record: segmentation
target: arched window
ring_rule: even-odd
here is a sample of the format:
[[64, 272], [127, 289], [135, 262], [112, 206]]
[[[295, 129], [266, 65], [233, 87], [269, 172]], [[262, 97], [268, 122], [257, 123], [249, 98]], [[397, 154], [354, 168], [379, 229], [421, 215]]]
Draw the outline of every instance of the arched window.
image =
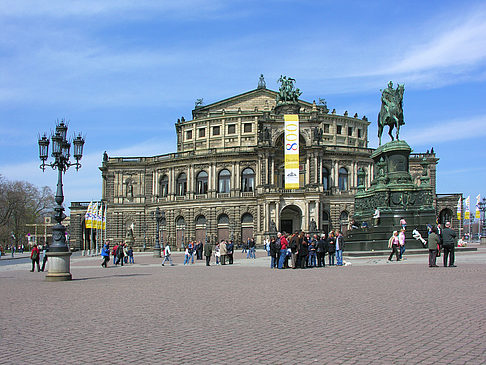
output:
[[229, 224], [229, 218], [227, 214], [221, 214], [218, 218], [218, 225], [225, 225]]
[[357, 185], [358, 187], [363, 186], [365, 186], [366, 176], [366, 171], [362, 168], [361, 167], [358, 171], [357, 178]]
[[197, 176], [196, 179], [196, 194], [207, 194], [208, 190], [208, 175], [206, 171], [200, 171]]
[[218, 192], [221, 193], [229, 193], [230, 191], [230, 181], [231, 173], [226, 169], [219, 171], [218, 182]]
[[242, 216], [241, 221], [241, 223], [244, 224], [252, 224], [253, 222], [253, 217], [250, 213], [246, 213]]
[[176, 195], [180, 196], [184, 196], [186, 194], [187, 190], [187, 177], [185, 173], [181, 173], [177, 178], [176, 183]]
[[253, 192], [254, 190], [255, 177], [255, 173], [253, 169], [249, 168], [245, 168], [242, 172], [241, 191], [244, 192]]
[[184, 227], [185, 227], [185, 221], [184, 217], [180, 216], [176, 219], [176, 226], [178, 229]]
[[322, 170], [322, 179], [323, 189], [325, 190], [329, 190], [329, 170], [325, 167], [323, 167]]
[[347, 211], [342, 211], [340, 215], [340, 229], [343, 234], [346, 235], [348, 228], [349, 219], [349, 215]]
[[338, 185], [340, 191], [344, 191], [348, 190], [348, 171], [346, 170], [347, 169], [343, 167], [339, 169]]
[[206, 219], [204, 215], [199, 215], [196, 219], [196, 225], [205, 225], [206, 223]]
[[168, 188], [169, 180], [167, 175], [165, 175], [161, 177], [159, 181], [159, 196], [162, 197], [167, 197], [168, 195]]

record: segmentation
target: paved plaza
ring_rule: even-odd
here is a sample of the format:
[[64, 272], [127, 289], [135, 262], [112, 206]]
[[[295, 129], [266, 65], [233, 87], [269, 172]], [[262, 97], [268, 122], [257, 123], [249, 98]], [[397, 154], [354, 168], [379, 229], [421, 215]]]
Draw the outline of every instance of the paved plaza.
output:
[[477, 252], [461, 252], [456, 255], [457, 268], [428, 268], [426, 255], [410, 255], [405, 262], [387, 263], [385, 257], [345, 258], [348, 266], [293, 270], [272, 270], [265, 252], [259, 250], [256, 260], [246, 260], [239, 251], [235, 254], [236, 262], [231, 266], [204, 266], [200, 261], [193, 265], [183, 266], [183, 255], [173, 254], [176, 266], [163, 266], [149, 254], [135, 254], [136, 264], [102, 269], [100, 258], [73, 256], [71, 270], [74, 280], [70, 282], [44, 282], [45, 273], [29, 273], [30, 265], [19, 260], [0, 265], [0, 344], [2, 349], [0, 364], [77, 364], [90, 363], [245, 364], [406, 364], [413, 363], [434, 364], [486, 364], [486, 315], [483, 307], [486, 302], [486, 249], [480, 247]]

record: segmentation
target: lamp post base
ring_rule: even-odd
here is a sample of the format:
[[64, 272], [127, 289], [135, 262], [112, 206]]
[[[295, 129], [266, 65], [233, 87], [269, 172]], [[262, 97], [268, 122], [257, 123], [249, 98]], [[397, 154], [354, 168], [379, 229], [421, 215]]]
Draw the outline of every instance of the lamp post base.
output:
[[161, 258], [161, 248], [154, 248], [153, 253], [153, 257]]
[[46, 276], [46, 281], [52, 282], [53, 281], [67, 281], [72, 280], [72, 276], [70, 272], [70, 260], [71, 252], [48, 252], [48, 273]]

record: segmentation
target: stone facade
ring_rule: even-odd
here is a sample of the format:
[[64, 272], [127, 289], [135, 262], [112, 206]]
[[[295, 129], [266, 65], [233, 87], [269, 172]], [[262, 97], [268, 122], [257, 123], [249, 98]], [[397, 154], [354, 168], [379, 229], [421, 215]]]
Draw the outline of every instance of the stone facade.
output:
[[[155, 222], [151, 215], [157, 207], [165, 212], [166, 220], [161, 229], [164, 243], [177, 247], [190, 240], [216, 240], [232, 238], [239, 242], [253, 236], [259, 244], [273, 229], [273, 221], [278, 230], [309, 230], [311, 221], [315, 222], [318, 230], [327, 231], [340, 228], [346, 230], [354, 209], [354, 198], [358, 184], [358, 170], [364, 170], [364, 187], [369, 187], [374, 176], [372, 150], [368, 146], [368, 121], [366, 117], [337, 115], [335, 111], [329, 112], [326, 106], [299, 100], [300, 140], [300, 188], [291, 190], [284, 189], [284, 150], [283, 146], [284, 126], [282, 110], [276, 107], [276, 92], [263, 87], [205, 106], [197, 106], [192, 112], [192, 120], [178, 120], [175, 125], [177, 134], [177, 152], [158, 156], [129, 158], [119, 157], [105, 158], [101, 166], [103, 201], [107, 208], [107, 238], [114, 241], [124, 240], [128, 227], [132, 227], [136, 246], [154, 246]], [[435, 168], [437, 159], [433, 153], [421, 155], [411, 155], [410, 166], [413, 177], [419, 179], [422, 171], [420, 163], [425, 155], [429, 163], [428, 168], [435, 195]], [[81, 225], [86, 208], [84, 203], [74, 203], [71, 207], [72, 225]], [[71, 234], [71, 244], [79, 248], [83, 247], [81, 229], [74, 228]]]

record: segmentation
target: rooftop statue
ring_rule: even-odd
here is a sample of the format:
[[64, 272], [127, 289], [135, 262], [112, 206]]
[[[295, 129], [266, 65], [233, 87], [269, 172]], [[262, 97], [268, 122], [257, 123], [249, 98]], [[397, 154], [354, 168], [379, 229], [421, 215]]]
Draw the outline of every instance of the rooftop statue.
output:
[[404, 85], [397, 84], [399, 85], [394, 90], [392, 81], [390, 81], [387, 88], [383, 90], [381, 99], [382, 103], [380, 112], [378, 115], [378, 129], [379, 145], [381, 145], [381, 137], [385, 126], [390, 127], [388, 132], [393, 142], [394, 138], [391, 133], [394, 127], [396, 130], [396, 139], [399, 140], [399, 134], [400, 126], [405, 124], [403, 114], [403, 103]]
[[263, 74], [261, 74], [259, 80], [257, 88], [260, 89], [265, 89], [266, 87], [266, 82], [265, 82]]
[[276, 100], [277, 104], [296, 104], [300, 95], [302, 94], [299, 89], [295, 89], [294, 86], [295, 79], [289, 77], [288, 79], [286, 76], [281, 76], [277, 82], [281, 83], [278, 94]]

